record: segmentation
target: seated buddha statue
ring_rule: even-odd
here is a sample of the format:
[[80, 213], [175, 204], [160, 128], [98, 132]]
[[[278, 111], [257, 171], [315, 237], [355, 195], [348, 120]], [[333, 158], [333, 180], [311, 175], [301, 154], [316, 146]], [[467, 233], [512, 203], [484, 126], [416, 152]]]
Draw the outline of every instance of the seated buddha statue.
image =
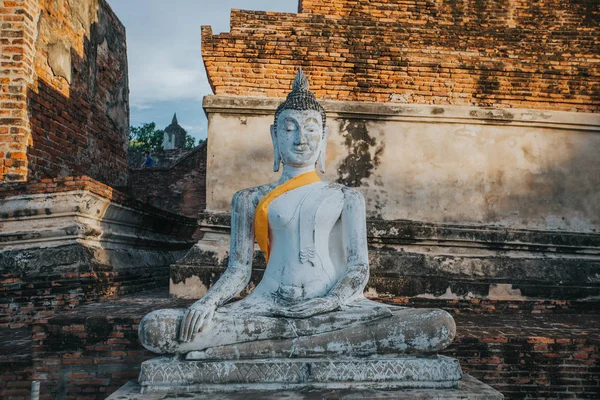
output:
[[[335, 183], [322, 181], [315, 170], [317, 164], [323, 173], [328, 132], [325, 111], [310, 91], [307, 78], [300, 69], [286, 100], [277, 108], [271, 131], [274, 153], [274, 172], [284, 165], [279, 181], [239, 191], [233, 197], [231, 209], [231, 240], [228, 268], [204, 296], [187, 309], [165, 309], [152, 312], [144, 317], [139, 326], [139, 340], [150, 351], [163, 354], [187, 354], [187, 360], [216, 360], [285, 357], [348, 357], [387, 354], [437, 352], [450, 344], [455, 336], [455, 323], [447, 312], [437, 309], [416, 309], [387, 305], [365, 299], [363, 292], [369, 278], [365, 201], [360, 191]], [[250, 294], [241, 300], [230, 301], [249, 284], [256, 240], [268, 263], [263, 278]]]

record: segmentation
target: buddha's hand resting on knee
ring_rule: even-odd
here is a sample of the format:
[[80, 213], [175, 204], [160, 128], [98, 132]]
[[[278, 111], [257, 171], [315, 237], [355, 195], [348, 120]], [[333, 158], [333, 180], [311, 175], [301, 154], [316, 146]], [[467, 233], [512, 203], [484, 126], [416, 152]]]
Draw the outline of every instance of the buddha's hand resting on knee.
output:
[[213, 303], [199, 301], [191, 306], [186, 312], [181, 323], [179, 339], [182, 342], [188, 342], [193, 340], [196, 334], [206, 328], [210, 323], [214, 315], [214, 313], [217, 307]]
[[307, 318], [312, 316], [329, 312], [339, 309], [341, 304], [338, 298], [334, 296], [326, 296], [312, 299], [288, 308], [280, 307], [282, 308], [274, 308], [270, 310], [273, 315], [291, 318]]

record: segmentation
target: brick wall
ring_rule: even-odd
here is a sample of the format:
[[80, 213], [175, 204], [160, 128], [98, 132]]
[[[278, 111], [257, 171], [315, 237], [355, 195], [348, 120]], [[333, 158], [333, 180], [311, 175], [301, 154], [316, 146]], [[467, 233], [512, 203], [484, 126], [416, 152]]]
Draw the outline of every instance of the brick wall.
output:
[[32, 1], [5, 1], [10, 7], [0, 7], [2, 21], [10, 21], [7, 29], [1, 31], [2, 58], [13, 56], [11, 60], [2, 63], [0, 82], [10, 91], [1, 90], [0, 95], [10, 97], [11, 103], [2, 103], [1, 117], [10, 112], [8, 123], [0, 132], [0, 161], [2, 165], [2, 180], [15, 181], [85, 175], [112, 186], [125, 186], [127, 177], [126, 152], [129, 121], [127, 64], [125, 29], [104, 0], [46, 0]]
[[20, 181], [25, 180], [27, 176], [28, 164], [26, 155], [27, 147], [31, 140], [31, 132], [27, 112], [27, 84], [32, 82], [33, 74], [32, 68], [35, 51], [34, 45], [36, 33], [35, 17], [38, 13], [37, 0], [24, 0], [14, 1], [0, 0], [0, 181]]
[[598, 314], [588, 316], [555, 314], [542, 316], [523, 315], [515, 317], [503, 315], [494, 317], [466, 315], [456, 316], [457, 327], [457, 337], [452, 345], [441, 353], [445, 355], [458, 358], [464, 371], [500, 391], [508, 399], [598, 399], [600, 395], [600, 369], [597, 364], [600, 357], [600, 337], [595, 326], [598, 322]]
[[165, 168], [130, 168], [129, 175], [128, 193], [133, 197], [159, 208], [182, 215], [194, 218], [206, 207], [206, 142], [196, 147], [192, 152], [185, 155], [170, 166]]
[[101, 271], [95, 267], [94, 261], [80, 246], [65, 246], [53, 252], [47, 252], [48, 258], [59, 252], [66, 258], [77, 258], [83, 269], [89, 270], [83, 272], [57, 273], [44, 275], [28, 276], [21, 274], [7, 274], [0, 272], [0, 292], [4, 298], [0, 302], [0, 328], [16, 329], [25, 328], [36, 318], [51, 316], [60, 311], [73, 309], [79, 306], [104, 298], [116, 297], [134, 292], [166, 287], [168, 283], [169, 272], [168, 263], [153, 268], [136, 266], [127, 271]]
[[[101, 182], [114, 186], [123, 186], [127, 183], [126, 152], [129, 123], [127, 65], [125, 29], [104, 0], [87, 0], [79, 2], [64, 0], [46, 0], [40, 2], [41, 9], [35, 61], [35, 85], [30, 88], [28, 97], [31, 119], [33, 144], [29, 151], [30, 178], [35, 179], [76, 175], [87, 175]], [[61, 58], [69, 59], [63, 65]], [[53, 57], [59, 60], [52, 63]]]
[[202, 27], [202, 53], [209, 80], [216, 95], [282, 97], [286, 94], [299, 66], [304, 67], [317, 98], [341, 100], [510, 107], [590, 112], [600, 112], [600, 11], [596, 0], [538, 1], [521, 0], [501, 1], [488, 0], [444, 1], [391, 0], [387, 1], [325, 0], [302, 0], [299, 14], [233, 10], [231, 14], [231, 32], [213, 35], [210, 27]]

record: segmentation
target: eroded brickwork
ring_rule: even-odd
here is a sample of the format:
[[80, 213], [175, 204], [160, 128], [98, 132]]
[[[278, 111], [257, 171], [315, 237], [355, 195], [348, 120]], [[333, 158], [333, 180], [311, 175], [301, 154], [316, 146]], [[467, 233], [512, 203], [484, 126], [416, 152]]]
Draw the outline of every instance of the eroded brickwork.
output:
[[300, 2], [300, 14], [290, 14], [233, 10], [231, 14], [231, 32], [213, 35], [210, 27], [202, 27], [202, 52], [208, 76], [215, 95], [263, 96], [284, 97], [299, 65], [305, 70], [317, 97], [325, 99], [363, 101], [508, 107], [593, 112], [600, 112], [600, 9], [596, 0], [539, 1], [519, 0], [502, 1], [486, 0], [446, 1], [390, 0], [386, 1], [330, 0], [305, 0]]
[[125, 186], [127, 177], [126, 152], [129, 118], [125, 29], [104, 0], [32, 0], [28, 1], [4, 1], [0, 11], [3, 24], [1, 33], [2, 59], [0, 82], [2, 84], [0, 114], [3, 123], [0, 129], [0, 145], [1, 181], [25, 181], [29, 179], [57, 178], [76, 175], [87, 175], [112, 186]]
[[29, 149], [30, 179], [52, 178], [84, 174], [112, 186], [124, 186], [127, 182], [126, 151], [129, 121], [125, 29], [104, 0], [77, 1], [73, 0], [40, 0], [41, 10], [35, 60], [35, 85], [30, 88], [28, 96], [31, 119], [33, 144]]
[[14, 1], [0, 0], [0, 181], [22, 181], [26, 179], [28, 166], [26, 151], [31, 139], [27, 107], [27, 84], [31, 82], [33, 77], [33, 62], [35, 50], [34, 46], [36, 34], [36, 17], [38, 13], [37, 0], [20, 0]]

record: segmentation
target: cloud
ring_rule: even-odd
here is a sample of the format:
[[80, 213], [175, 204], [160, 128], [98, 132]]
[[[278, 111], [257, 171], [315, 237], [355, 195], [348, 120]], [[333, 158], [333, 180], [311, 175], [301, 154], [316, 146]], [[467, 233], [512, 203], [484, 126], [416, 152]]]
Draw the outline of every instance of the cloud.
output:
[[130, 74], [131, 104], [137, 108], [143, 107], [149, 103], [160, 101], [184, 100], [193, 101], [200, 101], [203, 96], [210, 93], [210, 88], [206, 80], [205, 74], [196, 67], [196, 68], [175, 65], [164, 59], [154, 59], [148, 61], [147, 65], [137, 66], [135, 74]]
[[230, 9], [235, 8], [285, 12], [296, 12], [298, 0], [223, 0], [217, 2], [204, 0], [107, 0], [126, 28], [128, 53], [131, 115], [133, 121], [163, 118], [173, 111], [160, 109], [166, 104], [193, 104], [193, 109], [200, 114], [194, 124], [194, 131], [204, 135], [206, 131], [205, 119], [201, 107], [202, 97], [211, 93], [201, 56], [201, 44], [200, 25], [212, 25], [214, 34], [229, 30]]
[[142, 106], [157, 101], [183, 100], [200, 101], [203, 96], [211, 93], [201, 56], [199, 46], [182, 43], [170, 46], [159, 41], [149, 41], [136, 37], [130, 40], [129, 49], [129, 65], [130, 99], [133, 107]]
[[135, 101], [130, 101], [130, 108], [142, 111], [140, 110], [147, 110], [152, 108], [152, 105], [149, 103], [139, 102]]

